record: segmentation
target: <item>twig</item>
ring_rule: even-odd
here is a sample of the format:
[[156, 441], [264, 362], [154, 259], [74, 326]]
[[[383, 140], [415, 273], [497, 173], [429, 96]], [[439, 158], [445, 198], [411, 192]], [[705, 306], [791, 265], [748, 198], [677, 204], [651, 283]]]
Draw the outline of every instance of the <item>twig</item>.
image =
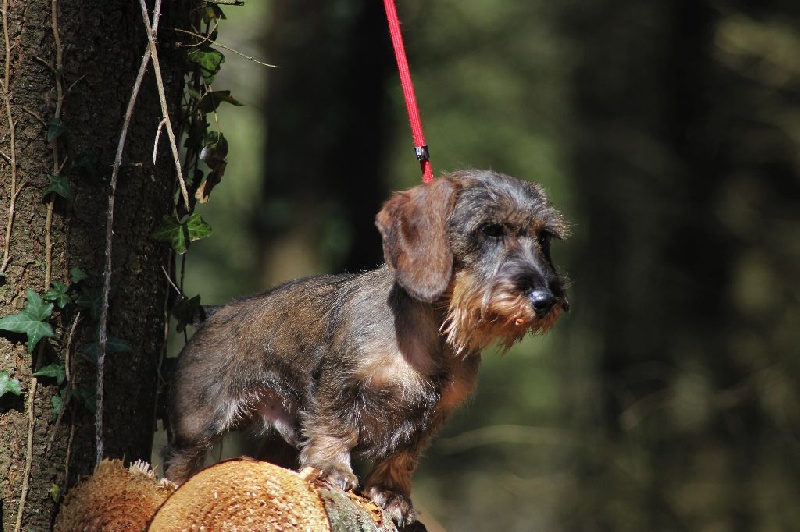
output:
[[29, 489], [29, 479], [32, 466], [33, 442], [33, 437], [35, 420], [34, 413], [34, 401], [38, 383], [38, 378], [32, 375], [28, 394], [27, 415], [28, 428], [26, 445], [27, 446], [20, 499], [16, 518], [15, 531], [21, 531], [23, 514], [25, 506], [27, 494]]
[[209, 42], [221, 48], [231, 52], [250, 61], [254, 62], [260, 65], [273, 68], [277, 68], [277, 66], [263, 62], [251, 56], [249, 56], [233, 48], [223, 44], [207, 36], [191, 31], [176, 28], [175, 31], [181, 33], [187, 34], [202, 40], [198, 45], [205, 42]]
[[[64, 98], [64, 93], [62, 81], [63, 63], [63, 50], [60, 39], [58, 19], [58, 0], [51, 0], [51, 27], [53, 36], [56, 55], [55, 73], [56, 87], [56, 107], [54, 113], [55, 119], [60, 119]], [[45, 242], [45, 290], [49, 289], [52, 271], [52, 242], [51, 233], [54, 199], [48, 202], [46, 219]], [[59, 142], [57, 138], [52, 141], [53, 167], [53, 175], [59, 175], [62, 168], [60, 163], [59, 146]]]
[[162, 113], [173, 156], [175, 166], [183, 197], [187, 211], [191, 209], [189, 197], [181, 167], [179, 150], [177, 146], [177, 142], [170, 118], [166, 98], [157, 51], [156, 40], [156, 28], [151, 28], [150, 21], [147, 11], [145, 0], [140, 0], [143, 21], [145, 25], [149, 42], [150, 55], [153, 65]]
[[[74, 384], [71, 375], [71, 348], [77, 326], [82, 315], [78, 311], [71, 327], [65, 348], [65, 376], [67, 385], [65, 397], [69, 397], [71, 392], [74, 388]], [[62, 402], [62, 406], [59, 412], [54, 427], [45, 450], [49, 451], [53, 443], [61, 423], [67, 404]]]
[[18, 193], [17, 188], [17, 175], [15, 129], [12, 112], [9, 92], [10, 80], [11, 48], [8, 27], [8, 0], [3, 0], [3, 7], [2, 27], [5, 51], [5, 65], [4, 76], [1, 82], [6, 116], [9, 129], [9, 141], [10, 147], [9, 162], [11, 174], [11, 179], [9, 195], [9, 208], [6, 226], [2, 260], [0, 264], [0, 275], [4, 274], [10, 261], [10, 248], [11, 236], [15, 215], [15, 206]]
[[165, 276], [168, 283], [178, 295], [180, 298], [185, 299], [186, 296], [182, 293], [181, 289], [177, 286], [170, 276], [166, 269], [162, 265], [162, 270]]
[[[39, 379], [32, 375], [30, 384], [29, 399], [27, 410], [28, 425], [27, 444], [23, 479], [15, 529], [20, 530], [29, 487], [29, 478], [32, 467], [35, 420], [34, 411], [34, 402]], [[56, 54], [56, 66], [55, 71], [57, 96], [56, 101], [55, 118], [60, 118], [63, 101], [63, 87], [61, 81], [61, 73], [63, 69], [63, 54], [58, 27], [58, 0], [51, 0], [51, 26]], [[45, 269], [44, 290], [49, 289], [52, 272], [52, 239], [51, 232], [54, 200], [48, 201], [45, 225]], [[6, 46], [6, 77], [4, 83], [4, 92], [10, 120], [10, 105], [8, 99], [8, 90], [9, 61], [7, 25], [7, 0], [4, 0], [4, 11], [3, 23]], [[53, 171], [56, 176], [60, 171], [58, 140], [54, 139], [52, 143], [53, 163]], [[39, 346], [37, 359], [41, 359], [44, 347], [43, 341]], [[13, 125], [9, 120], [12, 138], [13, 143]], [[4, 257], [3, 272], [7, 264]], [[15, 170], [12, 164], [12, 181]], [[12, 157], [14, 157], [14, 149], [12, 145]], [[10, 230], [11, 224], [10, 218], [8, 227]], [[15, 197], [12, 193], [12, 203]]]
[[155, 166], [156, 162], [158, 151], [158, 146], [162, 131], [166, 121], [162, 119], [162, 120], [158, 125], [153, 147], [152, 161]]
[[[103, 406], [104, 361], [106, 352], [109, 297], [111, 282], [111, 264], [115, 195], [119, 171], [122, 164], [122, 157], [130, 124], [138, 95], [146, 70], [151, 58], [150, 50], [146, 50], [142, 58], [140, 66], [127, 107], [112, 169], [112, 173], [109, 185], [109, 194], [107, 216], [105, 262], [103, 287], [101, 297], [101, 311], [99, 327], [98, 344], [96, 403], [96, 417], [95, 421], [96, 429], [96, 464], [101, 463], [103, 452], [103, 424], [102, 420]], [[161, 0], [156, 0], [153, 12], [152, 32], [157, 30], [160, 15]]]
[[[26, 409], [28, 426], [27, 433], [25, 464], [23, 473], [19, 504], [17, 511], [15, 527], [15, 532], [19, 532], [21, 530], [23, 515], [30, 483], [29, 482], [33, 459], [33, 451], [35, 420], [35, 398], [38, 385], [38, 378], [32, 375], [31, 378], [28, 395], [28, 401]], [[34, 368], [40, 365], [44, 349], [44, 342], [41, 342], [37, 349], [38, 353], [36, 362]]]

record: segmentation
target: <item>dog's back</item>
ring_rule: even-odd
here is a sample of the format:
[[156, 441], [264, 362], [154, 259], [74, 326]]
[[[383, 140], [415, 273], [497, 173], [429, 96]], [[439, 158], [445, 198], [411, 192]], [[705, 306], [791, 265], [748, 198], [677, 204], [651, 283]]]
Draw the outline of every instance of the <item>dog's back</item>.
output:
[[340, 306], [341, 295], [357, 280], [355, 275], [313, 277], [291, 281], [264, 293], [236, 300], [216, 310], [198, 330], [179, 355], [176, 377], [172, 387], [171, 416], [171, 435], [168, 453], [170, 479], [182, 482], [198, 469], [205, 453], [218, 435], [246, 424], [259, 417], [276, 428], [290, 444], [299, 440], [297, 416], [298, 407], [308, 400], [305, 396], [324, 354], [327, 344], [329, 316]]

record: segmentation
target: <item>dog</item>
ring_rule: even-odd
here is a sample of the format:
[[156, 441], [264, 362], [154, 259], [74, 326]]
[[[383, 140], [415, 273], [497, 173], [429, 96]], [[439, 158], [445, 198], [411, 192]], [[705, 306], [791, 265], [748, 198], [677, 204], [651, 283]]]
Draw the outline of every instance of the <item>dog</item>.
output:
[[566, 279], [557, 273], [550, 256], [551, 240], [567, 237], [567, 226], [561, 214], [550, 205], [541, 186], [492, 171], [463, 170], [392, 195], [375, 220], [382, 237], [385, 264], [375, 270], [354, 274], [318, 276], [289, 282], [262, 294], [236, 300], [218, 309], [196, 332], [179, 356], [172, 397], [166, 477], [180, 485], [201, 467], [207, 449], [224, 433], [247, 424], [279, 437], [292, 448], [298, 466], [320, 469], [323, 478], [347, 491], [360, 484], [351, 467], [351, 454], [373, 462], [362, 492], [384, 509], [400, 527], [416, 520], [410, 498], [412, 474], [420, 454], [451, 413], [469, 396], [475, 386], [482, 349], [495, 342], [505, 350], [529, 333], [545, 333], [569, 305], [565, 291]]

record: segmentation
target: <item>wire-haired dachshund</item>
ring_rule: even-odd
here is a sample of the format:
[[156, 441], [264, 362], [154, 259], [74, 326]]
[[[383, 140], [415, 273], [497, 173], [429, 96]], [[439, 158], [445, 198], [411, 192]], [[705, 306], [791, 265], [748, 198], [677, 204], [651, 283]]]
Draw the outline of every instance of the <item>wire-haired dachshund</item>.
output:
[[172, 395], [167, 478], [181, 484], [200, 468], [206, 452], [217, 437], [233, 429], [253, 424], [267, 436], [277, 434], [294, 449], [298, 466], [316, 468], [334, 485], [353, 490], [359, 482], [351, 467], [351, 453], [374, 462], [364, 482], [363, 492], [386, 510], [400, 526], [416, 520], [410, 500], [411, 480], [419, 455], [450, 414], [468, 397], [475, 385], [482, 350], [494, 341], [506, 349], [528, 333], [546, 332], [568, 307], [564, 278], [557, 273], [550, 257], [551, 240], [566, 237], [567, 229], [561, 214], [549, 204], [540, 186], [491, 171], [465, 170], [393, 195], [377, 215], [386, 264], [365, 273], [313, 277], [290, 282], [264, 293], [224, 305], [200, 327], [180, 355]]

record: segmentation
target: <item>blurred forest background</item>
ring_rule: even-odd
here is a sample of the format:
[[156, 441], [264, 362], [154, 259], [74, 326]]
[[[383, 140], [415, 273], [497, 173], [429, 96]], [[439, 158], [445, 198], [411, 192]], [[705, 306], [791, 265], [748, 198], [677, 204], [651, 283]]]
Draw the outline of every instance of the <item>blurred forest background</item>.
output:
[[[435, 172], [483, 166], [542, 183], [572, 223], [573, 237], [554, 247], [554, 259], [570, 277], [572, 309], [548, 337], [525, 340], [505, 356], [486, 352], [478, 392], [428, 450], [415, 479], [414, 499], [429, 530], [686, 530], [719, 531], [792, 530], [800, 523], [800, 207], [800, 3], [795, 0], [562, 0], [400, 0], [398, 7]], [[269, 70], [230, 53], [215, 86], [229, 89], [246, 107], [221, 107], [218, 124], [230, 142], [227, 175], [201, 211], [216, 235], [193, 246], [188, 256], [186, 292], [214, 305], [304, 274], [370, 269], [381, 262], [379, 236], [372, 219], [390, 190], [412, 186], [420, 180], [381, 3], [376, 0], [249, 0], [244, 7], [226, 7], [219, 41], [277, 66]]]

